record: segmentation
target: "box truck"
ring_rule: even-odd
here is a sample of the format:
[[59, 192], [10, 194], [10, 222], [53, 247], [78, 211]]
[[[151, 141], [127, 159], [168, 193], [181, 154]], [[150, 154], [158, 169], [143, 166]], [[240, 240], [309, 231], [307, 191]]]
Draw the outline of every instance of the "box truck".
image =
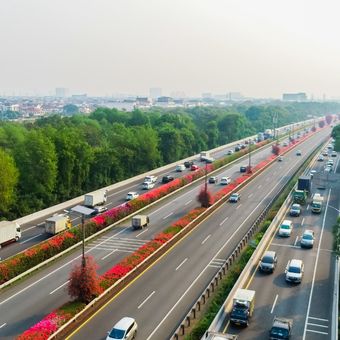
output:
[[316, 193], [313, 195], [311, 207], [311, 211], [315, 213], [321, 213], [323, 202], [324, 199], [322, 198], [324, 197], [319, 194], [320, 193]]
[[1, 221], [0, 224], [0, 247], [1, 249], [1, 245], [11, 241], [18, 241], [21, 237], [21, 231], [20, 226], [18, 223], [11, 221]]
[[147, 226], [149, 222], [149, 217], [145, 215], [137, 215], [132, 217], [132, 225], [133, 229], [139, 229]]
[[53, 235], [54, 235], [67, 229], [71, 227], [71, 224], [70, 219], [68, 215], [55, 215], [45, 220], [45, 229], [46, 233]]
[[252, 316], [255, 304], [255, 291], [251, 290], [243, 289], [238, 289], [233, 299], [233, 305], [232, 310], [230, 316], [230, 320], [233, 324], [240, 325], [244, 325], [248, 326], [251, 316]]
[[85, 193], [84, 200], [84, 206], [91, 208], [92, 208], [98, 205], [104, 205], [102, 204], [106, 203], [107, 197], [107, 190], [99, 190], [94, 192], [86, 194]]

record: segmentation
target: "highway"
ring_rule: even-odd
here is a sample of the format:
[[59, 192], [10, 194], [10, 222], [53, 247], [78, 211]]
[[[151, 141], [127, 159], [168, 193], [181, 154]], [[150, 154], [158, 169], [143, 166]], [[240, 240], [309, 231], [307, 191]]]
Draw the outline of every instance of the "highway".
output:
[[[314, 175], [312, 189], [313, 193], [320, 192], [325, 198], [325, 205], [321, 214], [312, 213], [310, 207], [311, 200], [303, 207], [302, 214], [298, 217], [290, 217], [288, 213], [285, 218], [293, 221], [294, 226], [292, 235], [288, 238], [281, 238], [276, 235], [273, 239], [268, 249], [276, 252], [278, 257], [278, 265], [273, 274], [263, 274], [257, 271], [248, 288], [256, 291], [256, 302], [254, 314], [249, 327], [241, 329], [228, 325], [227, 333], [239, 334], [239, 339], [261, 339], [267, 337], [275, 316], [293, 319], [292, 339], [328, 340], [332, 338], [332, 312], [334, 289], [334, 281], [335, 255], [332, 251], [333, 243], [332, 228], [339, 214], [340, 206], [340, 174], [339, 159], [334, 159], [336, 173], [330, 173], [326, 181], [326, 174], [321, 171], [327, 159], [323, 162], [316, 162], [314, 169], [318, 172]], [[287, 262], [292, 259], [301, 259], [304, 263], [304, 276], [301, 284], [290, 284], [285, 281], [285, 269]], [[306, 229], [312, 229], [316, 235], [313, 249], [304, 249], [300, 247], [301, 236]], [[318, 189], [325, 185], [325, 190]]]
[[[80, 249], [67, 256], [25, 280], [8, 289], [2, 291], [0, 302], [0, 325], [4, 325], [0, 330], [0, 338], [10, 338], [17, 335], [37, 322], [45, 315], [69, 300], [65, 290], [70, 270], [77, 259], [79, 262]], [[127, 255], [135, 250], [169, 225], [194, 208], [198, 206], [196, 198], [204, 180], [194, 184], [175, 195], [166, 199], [146, 212], [150, 217], [149, 227], [143, 230], [133, 230], [127, 222], [114, 228], [109, 232], [94, 240], [86, 246], [86, 252], [94, 257], [99, 266], [98, 273], [102, 274]], [[239, 169], [240, 165], [244, 165], [245, 160], [240, 160], [220, 172], [218, 176], [229, 176], [236, 179], [240, 174]], [[252, 159], [255, 164], [268, 157], [271, 152], [269, 147], [253, 155]], [[210, 184], [209, 188], [213, 193], [222, 188], [217, 184]], [[322, 130], [321, 135], [327, 133]], [[29, 310], [31, 315], [26, 315]], [[320, 138], [318, 135], [313, 138]]]
[[133, 316], [139, 325], [138, 338], [143, 339], [167, 339], [171, 335], [197, 298], [219, 269], [220, 265], [230, 254], [236, 245], [274, 194], [288, 181], [293, 171], [307, 156], [312, 150], [330, 132], [325, 130], [299, 146], [302, 151], [302, 157], [296, 156], [293, 150], [285, 156], [283, 162], [276, 162], [266, 171], [253, 180], [250, 185], [241, 190], [242, 200], [236, 204], [226, 203], [210, 217], [204, 221], [172, 250], [165, 255], [155, 264], [117, 296], [73, 335], [71, 339], [102, 339], [110, 328], [123, 316]]

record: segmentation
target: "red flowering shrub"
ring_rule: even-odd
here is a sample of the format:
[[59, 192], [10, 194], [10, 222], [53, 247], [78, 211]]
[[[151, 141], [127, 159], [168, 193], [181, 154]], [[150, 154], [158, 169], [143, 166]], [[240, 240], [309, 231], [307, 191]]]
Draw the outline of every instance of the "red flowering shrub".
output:
[[197, 198], [197, 199], [201, 204], [202, 207], [206, 208], [212, 205], [213, 203], [213, 198], [209, 190], [208, 190], [204, 187], [202, 188], [201, 188], [200, 192]]

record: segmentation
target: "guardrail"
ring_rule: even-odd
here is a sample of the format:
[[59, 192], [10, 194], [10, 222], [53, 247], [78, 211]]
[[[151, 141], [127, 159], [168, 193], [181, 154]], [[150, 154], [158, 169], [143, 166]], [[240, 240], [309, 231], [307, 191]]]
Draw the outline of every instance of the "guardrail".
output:
[[[253, 236], [258, 230], [258, 228], [272, 205], [281, 194], [285, 188], [284, 185], [280, 190], [267, 205], [249, 229], [222, 266], [221, 268], [195, 302], [190, 308], [188, 313], [182, 321], [170, 339], [178, 340], [185, 335], [186, 328], [190, 327], [192, 320], [195, 320], [201, 310], [202, 306], [206, 303], [210, 296], [219, 284], [223, 277], [227, 274], [229, 269], [247, 245]], [[256, 250], [251, 257], [236, 283], [229, 294], [228, 297], [205, 334], [206, 336], [210, 332], [219, 331], [231, 307], [232, 302], [232, 298], [239, 287], [243, 287], [248, 279], [256, 269], [257, 264], [263, 252], [266, 248], [269, 241], [276, 231], [276, 227], [290, 205], [292, 196], [290, 192], [287, 198], [281, 207], [278, 213], [274, 218], [263, 237]], [[292, 177], [301, 172], [305, 165], [306, 161], [296, 170]], [[309, 158], [316, 154], [321, 147], [320, 145], [312, 154]], [[310, 164], [315, 162], [316, 155], [309, 163]]]

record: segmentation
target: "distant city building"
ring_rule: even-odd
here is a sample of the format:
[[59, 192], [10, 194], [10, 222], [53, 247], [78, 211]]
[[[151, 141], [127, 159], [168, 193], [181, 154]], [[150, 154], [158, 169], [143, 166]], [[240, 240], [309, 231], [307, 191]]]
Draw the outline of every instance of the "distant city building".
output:
[[284, 93], [282, 96], [282, 100], [285, 101], [307, 101], [307, 97], [306, 93]]
[[71, 98], [76, 99], [86, 99], [87, 98], [87, 94], [76, 94], [71, 96], [73, 97]]
[[244, 99], [243, 95], [239, 92], [228, 92], [226, 96], [227, 100], [232, 101], [237, 101], [242, 100]]
[[212, 93], [202, 93], [202, 98], [212, 98]]
[[56, 97], [63, 98], [67, 97], [69, 93], [69, 90], [66, 88], [57, 88], [56, 87], [55, 92]]
[[156, 99], [162, 96], [162, 89], [160, 88], [156, 88], [157, 87], [153, 88], [150, 88], [149, 91], [150, 98], [155, 99]]

